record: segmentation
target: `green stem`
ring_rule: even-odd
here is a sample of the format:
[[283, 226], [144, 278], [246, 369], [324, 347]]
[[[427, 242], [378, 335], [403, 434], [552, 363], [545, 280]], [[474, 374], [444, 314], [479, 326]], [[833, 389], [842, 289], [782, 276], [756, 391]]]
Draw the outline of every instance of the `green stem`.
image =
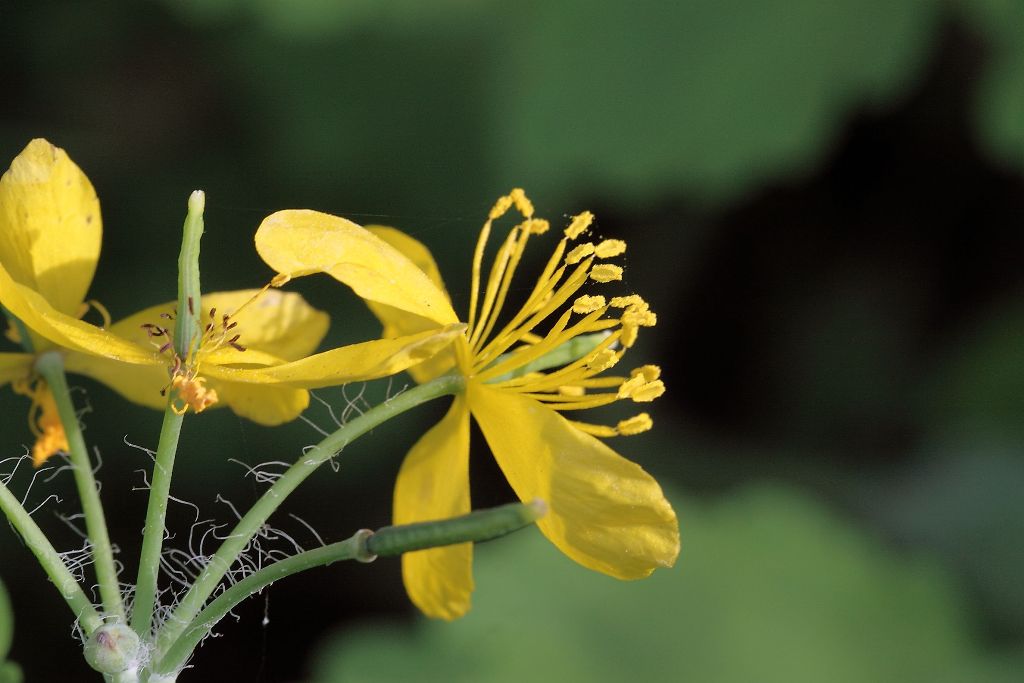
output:
[[164, 417], [155, 458], [146, 519], [131, 622], [132, 629], [144, 640], [149, 639], [158, 580], [171, 478], [183, 416], [178, 414], [168, 405]]
[[[131, 624], [137, 635], [145, 641], [149, 639], [157, 589], [170, 486], [183, 417], [174, 410], [172, 393], [166, 407], [155, 458], [142, 545]], [[187, 213], [183, 228], [183, 240], [178, 262], [178, 302], [173, 343], [179, 358], [186, 360], [197, 331], [201, 301], [199, 260], [200, 242], [204, 228], [203, 214], [205, 206], [205, 193], [197, 190], [189, 196]]]
[[463, 377], [456, 375], [446, 375], [409, 390], [369, 410], [346, 424], [308, 451], [270, 487], [236, 525], [159, 632], [157, 640], [157, 653], [164, 653], [192, 622], [228, 570], [270, 516], [294, 489], [321, 465], [333, 457], [354, 440], [389, 419], [429, 400], [461, 391], [464, 385]]
[[154, 667], [156, 672], [173, 672], [182, 667], [204, 636], [231, 610], [243, 601], [278, 580], [296, 573], [342, 560], [372, 561], [376, 556], [395, 555], [426, 548], [465, 542], [482, 542], [503, 536], [531, 524], [544, 514], [545, 504], [536, 501], [528, 505], [514, 503], [445, 520], [384, 528], [375, 533], [364, 529], [344, 541], [303, 552], [257, 571], [230, 587], [202, 610]]
[[89, 635], [104, 622], [46, 536], [14, 495], [0, 482], [0, 508], [21, 537], [28, 548], [33, 553], [80, 623], [84, 632]]
[[70, 395], [61, 354], [55, 351], [40, 354], [35, 363], [35, 368], [46, 381], [55, 401], [68, 442], [70, 459], [85, 519], [86, 530], [92, 551], [104, 611], [109, 615], [124, 619], [124, 611], [120, 593], [120, 588], [104, 513], [87, 448]]

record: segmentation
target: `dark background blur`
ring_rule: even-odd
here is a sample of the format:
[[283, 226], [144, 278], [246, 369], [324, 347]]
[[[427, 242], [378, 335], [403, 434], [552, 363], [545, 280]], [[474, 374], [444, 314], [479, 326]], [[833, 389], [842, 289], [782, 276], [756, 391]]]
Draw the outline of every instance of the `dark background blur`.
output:
[[[503, 680], [512, 675], [499, 647], [457, 637], [518, 624], [499, 641], [521, 661], [550, 660], [550, 680], [622, 680], [610, 669], [595, 667], [612, 639], [661, 673], [710, 681], [789, 680], [940, 680], [1017, 680], [1024, 657], [1024, 5], [1010, 0], [584, 2], [169, 0], [165, 2], [4, 2], [0, 3], [0, 158], [7, 164], [32, 137], [43, 136], [67, 150], [98, 189], [104, 216], [103, 251], [91, 293], [118, 318], [174, 296], [176, 256], [186, 198], [195, 187], [208, 192], [202, 282], [208, 291], [260, 286], [272, 276], [250, 241], [262, 217], [281, 208], [312, 208], [404, 229], [432, 247], [459, 310], [465, 309], [471, 250], [482, 218], [496, 196], [520, 185], [553, 222], [589, 207], [602, 233], [628, 240], [627, 282], [659, 312], [659, 326], [642, 338], [633, 359], [662, 364], [670, 391], [653, 408], [656, 430], [612, 445], [656, 475], [678, 507], [683, 533], [681, 562], [646, 585], [601, 583], [570, 563], [535, 571], [521, 539], [481, 549], [475, 612], [460, 625], [426, 624], [406, 602], [397, 562], [331, 567], [280, 584], [242, 607], [198, 654], [190, 680], [403, 680], [383, 663], [417, 662], [407, 675], [424, 680]], [[390, 490], [404, 451], [444, 410], [436, 404], [402, 417], [345, 451], [337, 474], [324, 467], [286, 506], [330, 541], [389, 522]], [[186, 423], [173, 492], [224, 523], [232, 518], [218, 493], [242, 508], [260, 489], [236, 463], [292, 459], [318, 435], [302, 422], [270, 431], [216, 410]], [[139, 469], [149, 460], [124, 441], [155, 448], [160, 415], [123, 403], [105, 387], [77, 377], [89, 440], [103, 454], [102, 487], [113, 532], [131, 577], [145, 508]], [[10, 531], [0, 528], [0, 574], [12, 593], [18, 623], [12, 655], [31, 681], [91, 680], [67, 625], [67, 609]], [[349, 292], [327, 278], [309, 278], [295, 287], [333, 317], [326, 347], [373, 338], [380, 328]], [[61, 495], [35, 515], [62, 550], [81, 545], [52, 512], [74, 513], [73, 482], [64, 475], [34, 488], [29, 501]], [[497, 504], [510, 496], [484, 448], [473, 448], [474, 504]], [[29, 440], [24, 399], [1, 391], [5, 458]], [[517, 603], [548, 594], [529, 609], [551, 609], [542, 626], [516, 620]], [[557, 580], [575, 587], [578, 579], [594, 589], [563, 606]], [[319, 392], [342, 409], [362, 388]], [[309, 547], [317, 541], [283, 514], [279, 524]], [[182, 506], [173, 522], [183, 540], [193, 514]], [[481, 659], [463, 679], [445, 668]], [[371, 405], [388, 391], [382, 382], [365, 389]], [[314, 405], [309, 418], [326, 428], [328, 412]], [[794, 643], [771, 643], [778, 633], [804, 634]]]

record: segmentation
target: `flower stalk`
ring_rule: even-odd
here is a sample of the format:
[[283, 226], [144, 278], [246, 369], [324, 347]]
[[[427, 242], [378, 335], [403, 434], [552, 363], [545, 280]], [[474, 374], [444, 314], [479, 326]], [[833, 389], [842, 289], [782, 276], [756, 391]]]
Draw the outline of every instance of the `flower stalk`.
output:
[[17, 499], [4, 484], [0, 481], [0, 509], [15, 529], [67, 603], [87, 636], [104, 622], [47, 537]]
[[[152, 625], [171, 480], [184, 413], [174, 409], [175, 396], [172, 390], [168, 397], [155, 458], [145, 525], [131, 624], [139, 638], [148, 639]], [[188, 210], [184, 225], [182, 246], [179, 257], [178, 307], [173, 344], [178, 357], [185, 358], [196, 335], [196, 311], [201, 309], [200, 271], [198, 261], [204, 222], [205, 194], [201, 191], [194, 191], [188, 201]]]
[[87, 534], [92, 552], [103, 608], [107, 615], [123, 620], [125, 615], [105, 516], [87, 448], [70, 394], [61, 354], [55, 350], [40, 354], [35, 363], [35, 368], [45, 380], [54, 398], [69, 447], [69, 455], [85, 520]]
[[378, 556], [391, 556], [440, 545], [469, 542], [477, 543], [495, 539], [530, 525], [545, 513], [546, 507], [541, 500], [527, 504], [514, 503], [472, 513], [456, 518], [410, 525], [386, 527], [374, 532], [364, 529], [343, 541], [301, 553], [277, 562], [254, 573], [230, 587], [202, 610], [156, 665], [157, 672], [173, 672], [182, 667], [205, 634], [231, 610], [247, 598], [261, 591], [276, 581], [299, 572], [345, 560], [372, 561]]
[[157, 653], [166, 655], [174, 643], [193, 622], [226, 573], [237, 560], [240, 554], [272, 514], [297, 487], [320, 466], [332, 458], [360, 436], [399, 414], [435, 398], [460, 392], [464, 386], [464, 379], [456, 375], [446, 375], [407, 391], [369, 410], [350, 421], [309, 450], [271, 486], [242, 518], [228, 535], [200, 576], [188, 591], [159, 633], [156, 642]]

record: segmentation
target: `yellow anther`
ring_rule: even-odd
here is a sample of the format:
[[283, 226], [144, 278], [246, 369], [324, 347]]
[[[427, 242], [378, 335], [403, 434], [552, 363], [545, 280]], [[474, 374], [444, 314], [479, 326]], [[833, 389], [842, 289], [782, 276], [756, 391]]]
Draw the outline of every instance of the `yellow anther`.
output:
[[617, 394], [617, 398], [623, 399], [632, 397], [634, 393], [646, 384], [646, 380], [641, 376], [634, 376], [622, 383], [619, 388]]
[[647, 382], [652, 382], [659, 379], [661, 374], [661, 370], [659, 366], [648, 364], [635, 369], [631, 371], [631, 377], [635, 377], [641, 374]]
[[596, 372], [601, 372], [612, 367], [618, 362], [619, 358], [618, 354], [609, 349], [602, 349], [593, 355], [587, 362], [587, 367]]
[[652, 327], [656, 325], [657, 321], [657, 317], [655, 313], [649, 309], [646, 303], [641, 306], [630, 306], [624, 312], [621, 318], [623, 325], [646, 327]]
[[622, 280], [623, 269], [619, 266], [610, 264], [598, 264], [591, 269], [590, 278], [600, 283]]
[[570, 224], [565, 230], [565, 235], [571, 240], [575, 240], [581, 234], [591, 226], [595, 215], [588, 211], [584, 211], [573, 218]]
[[184, 404], [180, 407], [172, 406], [177, 414], [182, 415], [190, 408], [196, 413], [200, 413], [207, 408], [219, 401], [216, 390], [208, 389], [204, 386], [206, 381], [204, 377], [189, 377], [185, 375], [176, 375], [171, 382], [171, 387], [177, 394], [176, 398]]
[[600, 295], [583, 295], [576, 299], [572, 307], [573, 313], [583, 314], [587, 314], [595, 311], [605, 306], [606, 302], [605, 297]]
[[610, 302], [610, 306], [616, 308], [626, 308], [632, 306], [646, 307], [647, 305], [645, 301], [639, 295], [633, 294], [633, 295], [613, 297]]
[[630, 397], [635, 402], [651, 402], [665, 393], [665, 384], [660, 380], [646, 383], [634, 391]]
[[568, 253], [564, 261], [569, 265], [573, 265], [581, 261], [588, 256], [594, 253], [595, 249], [594, 245], [588, 242], [577, 246]]
[[577, 385], [563, 385], [558, 388], [559, 394], [563, 396], [577, 397], [581, 397], [585, 395], [585, 388]]
[[608, 239], [603, 241], [596, 246], [595, 253], [598, 258], [611, 258], [625, 253], [627, 246], [624, 241], [615, 239]]
[[534, 208], [531, 201], [526, 196], [524, 192], [521, 188], [514, 188], [510, 193], [510, 197], [514, 203], [518, 211], [526, 218], [531, 218], [534, 212]]
[[489, 219], [493, 221], [504, 215], [513, 204], [513, 198], [507, 195], [499, 198], [492, 208], [489, 214]]
[[618, 433], [626, 436], [635, 435], [650, 430], [653, 426], [653, 422], [648, 413], [641, 413], [632, 417], [623, 420], [618, 423], [616, 429]]
[[544, 219], [530, 219], [524, 222], [524, 229], [531, 234], [540, 235], [545, 233], [549, 230], [550, 226], [549, 222]]

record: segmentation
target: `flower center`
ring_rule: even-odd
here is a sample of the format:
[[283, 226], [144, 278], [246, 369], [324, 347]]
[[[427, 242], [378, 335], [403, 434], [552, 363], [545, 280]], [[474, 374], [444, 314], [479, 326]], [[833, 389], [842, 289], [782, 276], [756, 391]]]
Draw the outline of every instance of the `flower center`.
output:
[[[170, 323], [175, 319], [175, 313], [161, 313], [160, 318], [167, 321], [167, 325], [158, 323], [146, 323], [141, 326], [161, 354], [165, 354], [169, 357], [168, 373], [171, 381], [161, 389], [161, 396], [171, 390], [173, 398], [171, 407], [180, 416], [192, 409], [196, 414], [217, 403], [219, 398], [215, 389], [206, 387], [206, 379], [200, 375], [200, 355], [228, 347], [240, 353], [246, 351], [246, 347], [240, 343], [241, 336], [235, 316], [244, 308], [258, 299], [261, 294], [268, 289], [269, 284], [232, 313], [219, 315], [216, 307], [211, 308], [197, 320], [197, 328], [202, 331], [191, 340], [184, 358], [175, 351]], [[197, 315], [190, 299], [188, 315]]]
[[[549, 231], [549, 221], [535, 218], [532, 204], [520, 188], [497, 200], [481, 232], [474, 255], [468, 337], [469, 358], [466, 363], [471, 379], [527, 396], [561, 412], [597, 407], [625, 399], [646, 403], [665, 393], [659, 367], [650, 365], [634, 370], [629, 377], [597, 376], [614, 366], [636, 341], [640, 327], [652, 327], [658, 319], [639, 295], [611, 297], [577, 293], [589, 281], [601, 284], [623, 280], [623, 267], [605, 261], [625, 254], [627, 243], [617, 239], [577, 242], [590, 231], [594, 216], [588, 211], [573, 217], [522, 307], [495, 333], [495, 328], [512, 283], [513, 276], [531, 236]], [[514, 207], [524, 219], [511, 229], [492, 263], [482, 299], [479, 294], [484, 251], [494, 222]], [[651, 428], [651, 419], [645, 412], [611, 426], [573, 422], [580, 429], [599, 436], [636, 434]], [[565, 359], [557, 363], [550, 362], [552, 358]], [[536, 331], [546, 325], [547, 332]]]

